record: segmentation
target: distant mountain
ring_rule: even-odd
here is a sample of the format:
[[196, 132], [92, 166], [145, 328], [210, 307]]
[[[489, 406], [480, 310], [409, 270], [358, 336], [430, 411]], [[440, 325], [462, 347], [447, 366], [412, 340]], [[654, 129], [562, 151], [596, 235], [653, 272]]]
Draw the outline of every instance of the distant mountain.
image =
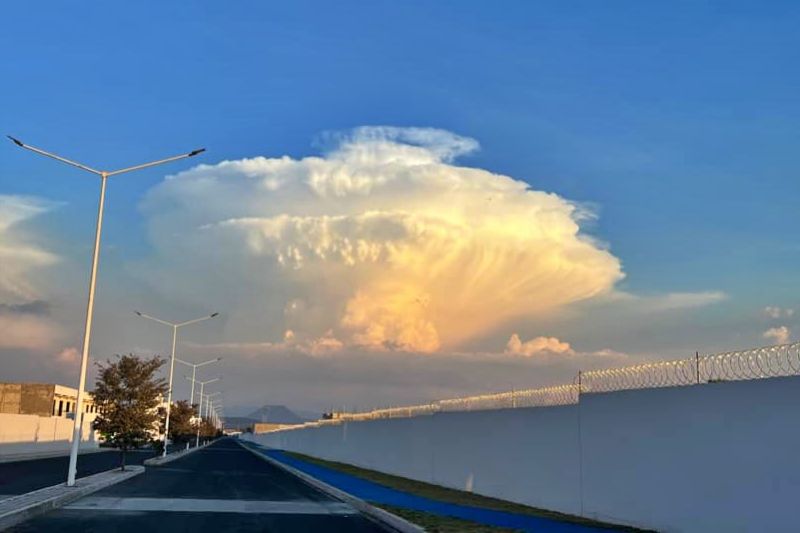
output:
[[283, 405], [266, 405], [249, 414], [246, 418], [252, 419], [257, 422], [280, 424], [301, 424], [309, 420], [300, 416]]

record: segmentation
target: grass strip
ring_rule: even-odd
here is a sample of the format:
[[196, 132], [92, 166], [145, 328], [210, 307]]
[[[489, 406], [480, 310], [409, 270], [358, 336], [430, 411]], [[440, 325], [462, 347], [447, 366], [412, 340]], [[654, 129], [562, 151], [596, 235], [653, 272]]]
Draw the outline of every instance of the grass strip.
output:
[[603, 529], [631, 532], [642, 532], [647, 530], [611, 524], [564, 513], [536, 508], [508, 501], [414, 480], [377, 471], [366, 469], [349, 464], [325, 460], [294, 452], [285, 451], [286, 454], [306, 462], [315, 464], [358, 477], [367, 480], [404, 492], [438, 501], [513, 513], [529, 515], [550, 519], [556, 521], [573, 523]]
[[521, 530], [495, 526], [491, 526], [458, 518], [444, 516], [382, 504], [376, 506], [405, 519], [423, 528], [429, 533], [521, 533]]

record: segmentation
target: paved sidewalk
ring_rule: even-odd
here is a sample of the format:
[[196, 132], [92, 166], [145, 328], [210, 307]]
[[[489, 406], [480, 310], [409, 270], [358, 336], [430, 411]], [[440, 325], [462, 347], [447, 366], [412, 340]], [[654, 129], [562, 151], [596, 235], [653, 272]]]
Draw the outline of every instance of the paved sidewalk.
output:
[[438, 501], [404, 492], [342, 472], [300, 460], [281, 451], [254, 445], [254, 448], [271, 458], [295, 468], [356, 497], [372, 503], [382, 504], [440, 515], [454, 517], [489, 525], [518, 529], [531, 532], [566, 533], [609, 533], [612, 529], [598, 528], [577, 524], [557, 521], [542, 517], [467, 506]]
[[130, 466], [124, 471], [116, 469], [84, 477], [77, 480], [74, 486], [70, 487], [63, 483], [8, 498], [0, 501], [0, 530], [12, 526], [39, 514], [44, 513], [112, 485], [124, 481], [144, 472], [144, 466]]

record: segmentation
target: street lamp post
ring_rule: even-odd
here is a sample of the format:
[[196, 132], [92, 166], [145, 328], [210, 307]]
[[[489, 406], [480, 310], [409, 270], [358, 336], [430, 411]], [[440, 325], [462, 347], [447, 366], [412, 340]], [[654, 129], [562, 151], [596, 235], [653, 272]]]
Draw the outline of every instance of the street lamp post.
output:
[[222, 429], [221, 416], [221, 412], [224, 407], [223, 404], [218, 404], [220, 405], [215, 405], [215, 412], [214, 410], [215, 418], [215, 422], [217, 429]]
[[224, 404], [220, 404], [218, 411], [216, 411], [217, 423], [218, 429], [223, 430], [224, 430]]
[[166, 456], [167, 452], [167, 446], [169, 427], [169, 421], [171, 410], [171, 404], [173, 384], [173, 378], [175, 358], [176, 341], [178, 328], [213, 318], [220, 314], [216, 312], [210, 315], [180, 323], [173, 323], [147, 315], [135, 310], [135, 315], [172, 327], [173, 331], [168, 390], [164, 442], [162, 456]]
[[212, 424], [213, 411], [216, 409], [216, 405], [212, 399], [215, 395], [221, 394], [221, 392], [215, 392], [207, 395], [207, 401], [206, 416], [208, 420], [209, 424]]
[[[214, 423], [217, 416], [217, 410], [222, 406], [221, 399], [219, 404], [213, 400], [210, 400], [208, 404], [208, 408], [206, 411], [207, 417], [210, 412], [210, 423]], [[209, 395], [209, 399], [210, 398], [215, 395]], [[219, 393], [214, 393], [217, 394]]]
[[219, 429], [219, 421], [218, 410], [219, 406], [216, 404], [211, 404], [213, 405], [212, 414], [212, 425], [213, 425], [215, 429]]
[[[196, 435], [196, 448], [199, 444], [200, 427], [202, 424], [202, 413], [203, 391], [205, 385], [214, 382], [219, 381], [221, 378], [220, 377], [205, 381], [198, 381], [200, 384], [199, 407], [199, 411], [198, 416], [199, 420]], [[184, 376], [188, 381], [188, 376]]]
[[13, 137], [8, 136], [10, 140], [20, 147], [91, 173], [101, 177], [100, 195], [90, 278], [88, 299], [83, 342], [79, 381], [76, 404], [67, 480], [67, 486], [74, 486], [77, 470], [77, 458], [81, 436], [84, 393], [92, 328], [93, 313], [101, 236], [107, 178], [112, 176], [139, 170], [198, 155], [206, 149], [198, 149], [184, 154], [142, 164], [113, 171], [97, 170], [90, 167], [26, 144]]
[[190, 397], [190, 405], [194, 406], [193, 405], [194, 392], [195, 388], [196, 379], [196, 369], [202, 366], [221, 361], [223, 357], [217, 357], [217, 358], [200, 363], [196, 364], [185, 361], [179, 358], [176, 358], [176, 361], [185, 365], [192, 367], [192, 375], [191, 379], [192, 383], [192, 389]]
[[[200, 363], [196, 364], [188, 362], [176, 357], [176, 361], [185, 365], [192, 367], [192, 378], [191, 376], [192, 387], [190, 397], [190, 404], [194, 411], [194, 405], [193, 401], [196, 379], [196, 371], [198, 367], [204, 366], [213, 363], [218, 362], [223, 359], [220, 357]], [[188, 440], [186, 444], [186, 448], [188, 451], [189, 445]]]
[[207, 418], [209, 416], [209, 412], [211, 408], [212, 403], [211, 398], [216, 395], [221, 394], [220, 392], [217, 392], [206, 395], [206, 414]]

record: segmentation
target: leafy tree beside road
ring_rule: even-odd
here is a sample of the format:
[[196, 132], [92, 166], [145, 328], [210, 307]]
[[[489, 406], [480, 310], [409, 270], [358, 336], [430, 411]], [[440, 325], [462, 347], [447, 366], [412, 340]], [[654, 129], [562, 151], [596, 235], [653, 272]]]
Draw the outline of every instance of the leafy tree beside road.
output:
[[[170, 412], [170, 433], [169, 437], [172, 442], [177, 445], [181, 445], [194, 440], [195, 431], [195, 427], [192, 423], [192, 419], [196, 412], [196, 406], [190, 405], [188, 401], [182, 400], [172, 404]], [[161, 431], [163, 434], [165, 424], [161, 423]]]
[[117, 357], [116, 361], [108, 360], [104, 363], [98, 363], [99, 374], [93, 394], [95, 403], [99, 408], [99, 413], [94, 425], [108, 444], [121, 450], [121, 470], [125, 470], [125, 456], [127, 451], [148, 444], [153, 440], [152, 431], [158, 427], [158, 406], [163, 396], [167, 391], [167, 385], [164, 379], [155, 376], [164, 363], [163, 359], [157, 356], [147, 360], [131, 354]]
[[204, 418], [200, 426], [200, 437], [217, 437], [220, 433], [216, 427], [212, 423]]

